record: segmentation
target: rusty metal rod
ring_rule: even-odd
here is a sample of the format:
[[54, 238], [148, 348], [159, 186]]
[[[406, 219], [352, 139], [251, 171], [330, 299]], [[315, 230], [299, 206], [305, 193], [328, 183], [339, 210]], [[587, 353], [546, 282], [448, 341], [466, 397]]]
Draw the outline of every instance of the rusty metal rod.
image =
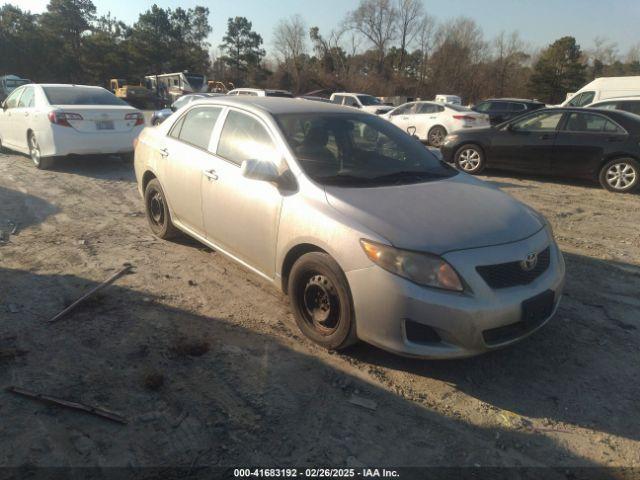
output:
[[111, 284], [124, 275], [131, 272], [133, 265], [126, 263], [122, 269], [100, 284], [95, 287], [63, 310], [52, 318], [47, 321], [47, 323], [53, 323], [59, 320], [93, 295], [107, 286]]
[[52, 404], [67, 408], [81, 411], [121, 424], [127, 424], [127, 420], [122, 416], [118, 414], [101, 408], [89, 406], [81, 403], [66, 400], [47, 395], [37, 393], [19, 387], [11, 386], [6, 389], [9, 392], [46, 403]]

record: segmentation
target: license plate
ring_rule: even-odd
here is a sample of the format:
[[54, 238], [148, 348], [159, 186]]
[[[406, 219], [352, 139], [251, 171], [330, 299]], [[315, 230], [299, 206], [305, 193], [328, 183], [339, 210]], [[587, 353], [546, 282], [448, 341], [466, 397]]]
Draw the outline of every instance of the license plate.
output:
[[537, 296], [523, 302], [522, 305], [522, 321], [528, 325], [534, 325], [542, 322], [548, 318], [553, 312], [555, 301], [555, 294], [552, 290], [548, 290]]
[[102, 121], [96, 121], [96, 129], [99, 130], [113, 130], [114, 128], [114, 124], [112, 120], [106, 120]]

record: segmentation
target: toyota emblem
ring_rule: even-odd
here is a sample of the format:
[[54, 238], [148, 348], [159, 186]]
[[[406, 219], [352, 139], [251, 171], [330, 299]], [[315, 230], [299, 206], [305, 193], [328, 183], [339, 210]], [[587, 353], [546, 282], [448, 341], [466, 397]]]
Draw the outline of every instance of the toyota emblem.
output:
[[529, 253], [524, 260], [520, 262], [520, 266], [523, 271], [528, 271], [526, 272], [533, 270], [537, 266], [538, 260], [538, 254], [536, 253]]

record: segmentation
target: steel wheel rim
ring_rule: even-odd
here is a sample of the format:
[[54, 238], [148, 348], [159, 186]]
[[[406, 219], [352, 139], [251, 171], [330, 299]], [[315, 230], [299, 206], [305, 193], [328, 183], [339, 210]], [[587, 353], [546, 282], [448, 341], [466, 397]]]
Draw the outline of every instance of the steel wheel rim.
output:
[[30, 155], [35, 165], [38, 166], [40, 165], [40, 152], [39, 147], [37, 141], [33, 135], [30, 138], [29, 144], [30, 148]]
[[155, 224], [162, 227], [164, 224], [165, 217], [164, 202], [162, 195], [158, 191], [154, 191], [150, 199], [149, 204], [149, 211], [151, 219]]
[[481, 161], [479, 152], [474, 149], [465, 149], [460, 153], [458, 161], [461, 168], [466, 171], [472, 171], [476, 170], [479, 166]]
[[431, 132], [430, 137], [430, 143], [434, 146], [440, 146], [445, 136], [442, 131], [441, 129], [435, 129]]
[[299, 299], [302, 315], [306, 323], [323, 336], [327, 336], [335, 332], [339, 326], [340, 314], [340, 301], [335, 286], [326, 276], [315, 273], [308, 276], [303, 288]]
[[606, 181], [610, 187], [616, 190], [623, 190], [634, 184], [637, 178], [638, 174], [633, 166], [626, 162], [621, 162], [613, 164], [609, 167], [606, 173]]

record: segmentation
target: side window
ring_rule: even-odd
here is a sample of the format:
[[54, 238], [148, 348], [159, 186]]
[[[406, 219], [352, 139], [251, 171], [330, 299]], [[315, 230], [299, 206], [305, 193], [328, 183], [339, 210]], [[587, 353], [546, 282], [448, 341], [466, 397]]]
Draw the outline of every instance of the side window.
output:
[[595, 91], [590, 91], [588, 92], [584, 92], [576, 96], [570, 101], [568, 105], [576, 107], [582, 107], [591, 103], [592, 103], [595, 96]]
[[407, 115], [413, 113], [416, 104], [410, 103], [412, 104], [406, 104], [399, 107], [393, 111], [392, 116], [401, 115]]
[[279, 160], [278, 152], [269, 134], [263, 125], [259, 121], [248, 115], [232, 110], [228, 114], [220, 136], [216, 154], [237, 165], [241, 165], [244, 160], [258, 160], [271, 161], [275, 163]]
[[544, 112], [528, 116], [513, 123], [512, 128], [518, 131], [555, 131], [563, 115], [563, 112]]
[[479, 112], [484, 112], [482, 113], [489, 111], [490, 107], [490, 102], [482, 102], [475, 107], [475, 110]]
[[17, 107], [19, 99], [24, 90], [25, 89], [18, 89], [20, 90], [16, 90], [9, 95], [5, 101], [6, 106], [8, 109], [15, 108]]
[[601, 133], [599, 132], [613, 133], [621, 131], [616, 125], [604, 116], [584, 113], [572, 113], [569, 117], [565, 129], [566, 131], [588, 133]]
[[596, 105], [595, 106], [594, 108], [614, 110], [619, 108], [617, 103], [615, 102], [606, 102], [608, 103], [604, 103]]
[[349, 106], [359, 106], [355, 98], [351, 97], [345, 97], [344, 100], [344, 105]]
[[622, 110], [639, 115], [640, 115], [640, 102], [638, 101], [626, 101], [628, 102], [623, 102], [621, 106], [619, 108]]
[[332, 102], [336, 104], [341, 105], [344, 98], [343, 96], [339, 95], [335, 95], [332, 101]]
[[30, 108], [34, 106], [35, 97], [35, 91], [33, 87], [26, 87], [24, 90], [22, 95], [19, 100], [17, 104], [18, 108]]
[[521, 112], [525, 110], [526, 110], [526, 106], [524, 104], [518, 103], [509, 103], [508, 106], [508, 110], [511, 112]]
[[181, 130], [184, 123], [184, 122], [186, 115], [182, 115], [174, 124], [169, 132], [169, 136], [175, 139], [179, 139]]
[[491, 110], [497, 112], [505, 112], [510, 111], [509, 104], [510, 103], [504, 102], [491, 102]]
[[428, 104], [424, 103], [426, 104], [420, 104], [417, 110], [417, 113], [422, 114], [432, 114], [438, 112], [438, 106], [432, 104]]
[[202, 149], [207, 150], [211, 139], [211, 135], [216, 122], [221, 112], [221, 108], [201, 107], [196, 107], [189, 111], [185, 114], [182, 126], [180, 130], [178, 138], [182, 141]]

